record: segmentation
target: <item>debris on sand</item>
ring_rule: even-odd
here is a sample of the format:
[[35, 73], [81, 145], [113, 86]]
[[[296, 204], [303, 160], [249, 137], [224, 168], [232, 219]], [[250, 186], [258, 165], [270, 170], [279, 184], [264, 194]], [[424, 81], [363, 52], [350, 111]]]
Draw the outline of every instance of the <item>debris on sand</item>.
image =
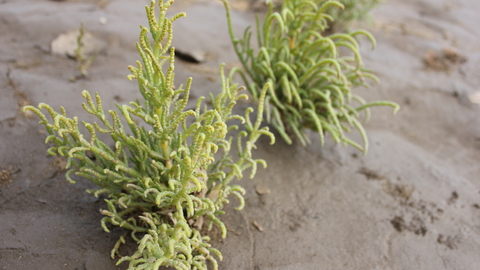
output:
[[[73, 58], [77, 58], [76, 51], [78, 47], [78, 38], [80, 35], [80, 29], [75, 29], [61, 34], [51, 42], [51, 52], [54, 54], [61, 55]], [[95, 55], [102, 51], [106, 49], [107, 43], [97, 38], [89, 31], [86, 31], [82, 40], [84, 48], [83, 47], [83, 52], [86, 56], [90, 56]]]
[[467, 58], [463, 56], [453, 49], [449, 48], [445, 48], [441, 52], [431, 51], [428, 52], [423, 59], [425, 66], [429, 69], [436, 71], [450, 72], [454, 67], [464, 63], [467, 61]]
[[263, 228], [256, 220], [252, 222], [254, 223], [253, 224], [258, 231], [263, 232], [264, 229]]
[[260, 185], [256, 185], [255, 189], [257, 193], [257, 194], [261, 195], [270, 194], [271, 190], [268, 187]]

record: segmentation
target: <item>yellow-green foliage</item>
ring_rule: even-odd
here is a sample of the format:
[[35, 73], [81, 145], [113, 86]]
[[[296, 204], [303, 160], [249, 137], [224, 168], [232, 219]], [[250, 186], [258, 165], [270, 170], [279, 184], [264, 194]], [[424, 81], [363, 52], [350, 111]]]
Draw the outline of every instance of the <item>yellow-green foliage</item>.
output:
[[[263, 112], [263, 102], [259, 104], [257, 120], [252, 124], [249, 116], [253, 109], [249, 108], [243, 116], [233, 114], [232, 110], [238, 100], [246, 97], [236, 85], [231, 85], [221, 70], [222, 92], [215, 96], [211, 95], [212, 109], [203, 104], [203, 97], [198, 100], [194, 110], [186, 110], [192, 83], [190, 78], [184, 86], [174, 87], [174, 48], [170, 48], [172, 37], [172, 22], [186, 14], [181, 13], [170, 18], [166, 18], [166, 11], [173, 2], [159, 3], [160, 13], [158, 19], [154, 13], [155, 5], [154, 0], [146, 9], [150, 28], [141, 27], [140, 42], [136, 45], [143, 61], [137, 61], [137, 67], [128, 67], [132, 73], [128, 78], [136, 81], [145, 102], [136, 101], [126, 105], [117, 105], [118, 111], [103, 112], [101, 97], [97, 94], [93, 98], [87, 90], [82, 93], [87, 102], [82, 104], [85, 111], [97, 117], [98, 121], [93, 123], [81, 122], [89, 134], [85, 137], [79, 129], [78, 117], [69, 118], [63, 106], [58, 113], [48, 105], [41, 103], [37, 108], [28, 105], [24, 110], [31, 110], [39, 116], [49, 135], [45, 141], [54, 145], [47, 150], [49, 154], [67, 157], [67, 179], [72, 182], [72, 173], [89, 179], [100, 188], [88, 191], [96, 196], [105, 192], [108, 209], [100, 210], [104, 217], [101, 223], [105, 231], [109, 232], [108, 223], [131, 230], [132, 236], [138, 243], [138, 250], [132, 255], [121, 258], [118, 262], [129, 261], [129, 269], [157, 269], [161, 266], [170, 266], [179, 269], [207, 269], [207, 259], [217, 270], [217, 260], [212, 254], [222, 258], [218, 250], [210, 246], [208, 236], [201, 235], [200, 230], [204, 221], [209, 227], [217, 223], [225, 238], [227, 231], [219, 217], [230, 193], [240, 200], [239, 210], [244, 206], [244, 188], [230, 183], [234, 178], [242, 178], [244, 170], [251, 168], [250, 178], [255, 175], [257, 164], [266, 165], [265, 161], [253, 159], [251, 151], [260, 135], [268, 135], [274, 143], [274, 138], [267, 128], [260, 128]], [[238, 158], [234, 159], [230, 152], [233, 139], [238, 145]], [[108, 134], [111, 139], [110, 143], [100, 140], [96, 133]], [[111, 252], [113, 258], [120, 245], [125, 240], [122, 236]], [[242, 124], [240, 131], [234, 131], [240, 127], [229, 124], [233, 119]], [[268, 84], [262, 92], [260, 100], [265, 98]], [[166, 73], [161, 69], [166, 63], [167, 69]], [[49, 118], [41, 110], [47, 110]]]
[[[370, 18], [369, 12], [375, 7], [380, 4], [383, 0], [339, 0], [344, 7], [342, 10], [336, 7], [331, 7], [326, 10], [326, 13], [332, 16], [335, 23], [343, 26], [347, 26], [355, 21], [361, 21], [366, 20]], [[322, 4], [327, 2], [330, 0], [317, 0], [318, 4]]]
[[[318, 132], [322, 145], [324, 141], [324, 132], [330, 133], [335, 141], [350, 144], [366, 153], [368, 146], [367, 136], [359, 118], [363, 110], [368, 118], [370, 107], [380, 105], [392, 106], [395, 112], [399, 108], [397, 104], [386, 101], [367, 102], [351, 90], [358, 86], [365, 86], [365, 79], [369, 78], [378, 81], [377, 77], [370, 71], [364, 67], [356, 36], [366, 36], [375, 46], [375, 41], [372, 35], [365, 31], [357, 31], [349, 33], [336, 33], [326, 36], [322, 34], [327, 28], [330, 20], [334, 19], [325, 11], [330, 8], [343, 8], [339, 1], [328, 1], [320, 5], [316, 1], [304, 0], [284, 0], [279, 11], [275, 11], [271, 3], [263, 21], [257, 20], [257, 50], [251, 44], [252, 31], [248, 27], [245, 31], [242, 39], [235, 38], [228, 3], [224, 0], [226, 6], [230, 34], [237, 56], [245, 69], [233, 69], [230, 76], [237, 73], [242, 77], [252, 95], [259, 101], [260, 94], [265, 84], [271, 84], [275, 87], [269, 89], [265, 102], [266, 120], [275, 127], [287, 143], [291, 144], [293, 135], [305, 146], [310, 141], [304, 130], [309, 128]], [[358, 130], [363, 138], [363, 146], [344, 135], [353, 128]], [[341, 46], [350, 53], [340, 53]]]

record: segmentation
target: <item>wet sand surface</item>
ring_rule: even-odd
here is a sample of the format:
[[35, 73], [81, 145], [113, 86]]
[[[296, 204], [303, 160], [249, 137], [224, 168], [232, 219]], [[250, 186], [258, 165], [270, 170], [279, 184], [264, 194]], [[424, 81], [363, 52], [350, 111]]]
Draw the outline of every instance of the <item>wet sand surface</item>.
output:
[[[235, 211], [236, 200], [232, 199], [223, 218], [230, 232], [224, 240], [215, 229], [211, 232], [213, 243], [224, 254], [220, 269], [288, 270], [306, 269], [480, 269], [480, 106], [476, 103], [480, 98], [480, 2], [475, 0], [389, 0], [373, 12], [374, 21], [365, 27], [376, 36], [378, 47], [372, 51], [367, 41], [362, 39], [362, 53], [366, 66], [374, 70], [381, 80], [381, 84], [355, 91], [368, 100], [386, 99], [399, 103], [403, 108], [393, 117], [389, 108], [374, 108], [369, 122], [365, 125], [370, 141], [369, 153], [364, 156], [354, 148], [337, 145], [330, 138], [322, 148], [315, 134], [311, 134], [312, 144], [305, 148], [299, 144], [287, 145], [279, 139], [272, 147], [267, 139], [261, 140], [254, 155], [267, 161], [269, 167], [258, 170], [256, 177], [238, 182], [247, 189], [245, 210]], [[36, 117], [22, 114], [20, 107], [46, 102], [55, 108], [64, 105], [69, 115], [92, 121], [92, 117], [81, 108], [81, 91], [100, 92], [105, 109], [140, 98], [135, 82], [126, 80], [127, 67], [139, 59], [135, 46], [140, 24], [147, 25], [143, 5], [150, 1], [115, 0], [63, 1], [31, 0], [0, 0], [0, 269], [126, 269], [126, 265], [115, 266], [115, 260], [110, 259], [110, 249], [125, 231], [117, 228], [106, 234], [100, 226], [101, 215], [98, 210], [105, 207], [103, 201], [84, 192], [93, 185], [81, 178], [74, 186], [65, 181], [63, 159], [46, 155], [45, 134]], [[220, 91], [218, 68], [222, 62], [228, 67], [239, 66], [228, 36], [224, 9], [220, 1], [178, 1], [171, 8], [171, 13], [185, 11], [188, 17], [176, 22], [173, 43], [179, 50], [200, 55], [206, 59], [200, 65], [176, 60], [176, 84], [184, 83], [188, 77], [193, 76], [192, 107], [198, 97]], [[71, 82], [70, 77], [78, 75], [75, 60], [50, 53], [50, 43], [59, 35], [79, 27], [82, 21], [98, 42], [99, 53], [88, 70], [88, 77]], [[254, 12], [249, 2], [236, 1], [233, 17], [238, 36], [247, 25], [254, 25]], [[131, 241], [120, 249], [126, 255], [134, 251], [136, 245]], [[258, 194], [255, 189], [269, 190], [268, 194]], [[238, 105], [239, 112], [251, 104]], [[359, 134], [351, 134], [359, 142]]]

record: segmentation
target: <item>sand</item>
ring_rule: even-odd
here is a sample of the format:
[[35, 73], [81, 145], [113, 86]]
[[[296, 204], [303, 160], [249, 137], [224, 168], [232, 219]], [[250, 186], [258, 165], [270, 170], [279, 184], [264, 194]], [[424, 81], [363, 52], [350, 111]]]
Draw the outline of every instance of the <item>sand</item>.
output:
[[[330, 138], [322, 148], [312, 132], [313, 143], [304, 149], [299, 143], [287, 145], [280, 140], [272, 147], [266, 139], [260, 141], [255, 156], [268, 161], [268, 169], [259, 169], [255, 179], [244, 179], [240, 182], [247, 190], [245, 210], [233, 210], [237, 203], [233, 198], [224, 218], [229, 229], [227, 239], [220, 239], [216, 230], [212, 231], [213, 243], [225, 256], [220, 269], [290, 270], [302, 269], [480, 269], [480, 106], [476, 103], [480, 82], [480, 2], [475, 0], [390, 0], [373, 12], [374, 20], [365, 27], [375, 35], [378, 45], [372, 52], [367, 41], [361, 41], [365, 64], [377, 73], [382, 82], [369, 88], [354, 90], [368, 100], [386, 99], [399, 103], [403, 108], [393, 117], [389, 108], [375, 108], [366, 127], [370, 142], [369, 154], [365, 156], [353, 148], [336, 145]], [[139, 58], [134, 45], [138, 35], [138, 24], [146, 24], [143, 7], [148, 1], [115, 0], [63, 1], [31, 0], [1, 0], [0, 9], [0, 269], [126, 269], [125, 264], [117, 267], [110, 257], [111, 249], [123, 230], [115, 229], [109, 234], [101, 230], [99, 209], [105, 207], [104, 202], [84, 192], [91, 184], [83, 179], [72, 185], [65, 180], [62, 160], [46, 155], [45, 134], [37, 119], [21, 113], [21, 106], [45, 102], [56, 108], [63, 104], [69, 114], [92, 120], [81, 108], [81, 90], [99, 91], [107, 108], [139, 98], [135, 83], [127, 80], [127, 66]], [[186, 11], [188, 16], [175, 25], [175, 46], [184, 51], [199, 53], [205, 62], [193, 64], [178, 59], [176, 63], [176, 81], [183, 84], [189, 76], [194, 76], [193, 99], [220, 90], [217, 70], [220, 63], [225, 62], [228, 68], [238, 64], [229, 40], [223, 6], [217, 1], [177, 1], [171, 12]], [[50, 53], [50, 42], [61, 34], [79, 27], [81, 22], [104, 45], [88, 70], [88, 77], [71, 82], [70, 77], [79, 75], [74, 60]], [[249, 2], [237, 1], [234, 17], [237, 33], [255, 21]], [[135, 248], [131, 241], [120, 250], [127, 255]], [[259, 195], [256, 189], [270, 192]], [[249, 104], [241, 104], [238, 109], [243, 109]], [[358, 134], [351, 135], [359, 141]]]

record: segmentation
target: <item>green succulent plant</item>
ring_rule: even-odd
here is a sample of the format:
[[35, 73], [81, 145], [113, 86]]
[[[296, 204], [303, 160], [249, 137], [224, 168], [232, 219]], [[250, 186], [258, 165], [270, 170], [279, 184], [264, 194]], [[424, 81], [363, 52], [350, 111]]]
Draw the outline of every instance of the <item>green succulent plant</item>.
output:
[[[241, 186], [232, 184], [232, 180], [242, 178], [244, 170], [251, 168], [250, 177], [254, 177], [258, 164], [266, 166], [265, 160], [252, 159], [252, 151], [258, 138], [262, 135], [270, 136], [272, 144], [275, 139], [266, 127], [260, 128], [263, 112], [263, 102], [259, 103], [257, 120], [251, 123], [250, 116], [253, 109], [248, 107], [244, 116], [234, 114], [232, 110], [238, 100], [248, 95], [238, 93], [241, 89], [226, 79], [221, 68], [222, 90], [217, 96], [211, 95], [211, 109], [203, 104], [203, 97], [197, 101], [195, 109], [186, 110], [193, 79], [188, 79], [185, 86], [174, 87], [174, 48], [170, 47], [172, 39], [172, 22], [186, 14], [182, 13], [166, 18], [166, 11], [174, 1], [159, 2], [160, 14], [156, 17], [154, 0], [145, 8], [150, 28], [141, 27], [140, 41], [136, 44], [143, 62], [137, 61], [137, 67], [129, 66], [131, 73], [127, 78], [137, 80], [139, 90], [145, 101], [132, 102], [128, 105], [117, 105], [118, 110], [104, 111], [99, 93], [92, 97], [88, 91], [83, 91], [81, 95], [87, 100], [82, 105], [86, 112], [97, 117], [98, 123], [80, 122], [77, 117], [69, 118], [63, 106], [58, 112], [42, 102], [38, 107], [26, 106], [23, 110], [31, 110], [39, 116], [48, 133], [46, 142], [54, 145], [47, 150], [50, 155], [60, 155], [67, 158], [67, 169], [66, 178], [73, 183], [72, 174], [87, 178], [100, 188], [87, 191], [97, 196], [103, 193], [107, 195], [107, 209], [100, 210], [104, 217], [100, 224], [109, 233], [109, 224], [130, 230], [132, 238], [139, 244], [136, 253], [121, 258], [118, 262], [129, 261], [129, 269], [157, 269], [161, 266], [170, 266], [179, 269], [207, 269], [207, 261], [211, 262], [213, 269], [218, 269], [216, 256], [222, 260], [221, 252], [211, 246], [209, 236], [200, 234], [203, 224], [220, 226], [223, 238], [228, 233], [220, 217], [230, 194], [239, 199], [240, 204], [237, 209], [243, 208], [245, 191]], [[112, 259], [118, 252], [118, 247], [126, 240], [122, 236], [112, 250]], [[108, 134], [111, 142], [102, 141], [96, 133]], [[235, 139], [237, 146], [237, 158], [230, 152]], [[265, 85], [259, 100], [264, 99], [269, 85]], [[80, 124], [88, 131], [88, 135], [81, 134]], [[240, 125], [229, 124], [236, 120]], [[47, 110], [49, 118], [41, 110]]]
[[74, 52], [75, 54], [75, 59], [77, 62], [77, 70], [80, 71], [81, 75], [79, 76], [73, 76], [69, 79], [73, 82], [80, 78], [86, 78], [88, 75], [88, 70], [90, 66], [96, 57], [96, 55], [88, 56], [87, 57], [84, 53], [85, 46], [84, 41], [85, 34], [86, 32], [85, 25], [82, 23], [79, 29], [79, 34], [77, 37], [77, 47]]
[[[370, 11], [381, 3], [382, 3], [382, 0], [338, 0], [344, 6], [342, 9], [335, 7], [331, 7], [326, 10], [326, 13], [332, 16], [333, 20], [332, 23], [339, 24], [343, 27], [347, 27], [353, 22], [358, 21], [362, 21], [370, 19]], [[330, 0], [317, 0], [318, 3], [321, 4], [328, 2]]]
[[[368, 141], [366, 133], [359, 119], [361, 112], [365, 112], [367, 120], [370, 113], [370, 107], [384, 105], [394, 107], [394, 113], [400, 108], [397, 104], [387, 101], [367, 102], [352, 91], [355, 87], [366, 86], [366, 79], [379, 80], [372, 72], [364, 67], [356, 36], [366, 36], [375, 47], [375, 39], [369, 32], [361, 30], [348, 33], [335, 33], [327, 36], [323, 35], [333, 17], [325, 12], [332, 8], [344, 8], [339, 1], [327, 1], [297, 0], [284, 0], [279, 11], [275, 11], [271, 2], [262, 23], [257, 17], [256, 29], [257, 49], [252, 44], [252, 32], [250, 27], [246, 28], [242, 39], [235, 38], [229, 6], [226, 0], [222, 0], [226, 7], [230, 36], [236, 53], [244, 69], [234, 68], [230, 74], [230, 78], [237, 73], [242, 77], [249, 91], [260, 103], [264, 102], [260, 97], [265, 84], [274, 85], [268, 91], [265, 101], [266, 120], [274, 127], [288, 144], [292, 144], [292, 137], [296, 137], [304, 146], [311, 141], [304, 130], [309, 129], [317, 131], [323, 146], [325, 132], [329, 132], [335, 141], [352, 145], [366, 153], [368, 148]], [[345, 135], [353, 129], [358, 130], [363, 138], [363, 144], [359, 144]], [[349, 53], [341, 52], [340, 48], [345, 48]]]

